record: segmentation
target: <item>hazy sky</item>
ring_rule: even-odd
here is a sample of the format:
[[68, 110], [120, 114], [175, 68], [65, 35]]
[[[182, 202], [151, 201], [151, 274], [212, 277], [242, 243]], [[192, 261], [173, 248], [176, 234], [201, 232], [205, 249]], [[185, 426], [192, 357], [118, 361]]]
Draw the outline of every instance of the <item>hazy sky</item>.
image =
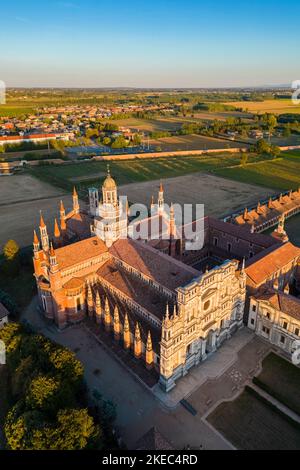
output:
[[289, 83], [300, 78], [300, 1], [254, 0], [250, 1], [155, 0], [149, 1], [125, 0], [94, 0], [54, 1], [20, 0], [8, 2], [0, 0], [0, 80], [4, 80], [8, 86], [52, 86], [97, 87], [106, 86], [177, 87], [242, 86]]

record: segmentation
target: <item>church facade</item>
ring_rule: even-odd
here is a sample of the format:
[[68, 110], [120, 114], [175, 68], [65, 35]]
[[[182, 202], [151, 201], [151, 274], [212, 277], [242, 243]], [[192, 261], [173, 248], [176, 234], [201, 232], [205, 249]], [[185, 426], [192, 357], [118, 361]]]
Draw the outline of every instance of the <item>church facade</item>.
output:
[[266, 253], [272, 253], [285, 244], [281, 239], [254, 233], [232, 224], [206, 216], [202, 222], [204, 244], [200, 250], [188, 250], [186, 240], [178, 235], [182, 228], [176, 226], [174, 210], [165, 211], [164, 191], [161, 183], [156, 208], [145, 220], [137, 222], [134, 227], [147, 226], [155, 222], [160, 236], [150, 237], [146, 240], [130, 238], [128, 231], [129, 207], [121, 203], [116, 183], [108, 171], [100, 196], [97, 188], [89, 189], [89, 206], [87, 211], [81, 210], [77, 193], [74, 188], [72, 210], [67, 214], [62, 203], [60, 209], [60, 222], [54, 221], [54, 235], [50, 237], [42, 216], [40, 222], [40, 238], [34, 231], [34, 269], [41, 307], [46, 317], [55, 322], [59, 328], [82, 321], [88, 317], [129, 351], [149, 369], [154, 368], [158, 371], [161, 385], [165, 391], [171, 390], [179, 378], [187, 374], [190, 368], [203, 361], [243, 326], [245, 308], [250, 279], [247, 263], [252, 264]]

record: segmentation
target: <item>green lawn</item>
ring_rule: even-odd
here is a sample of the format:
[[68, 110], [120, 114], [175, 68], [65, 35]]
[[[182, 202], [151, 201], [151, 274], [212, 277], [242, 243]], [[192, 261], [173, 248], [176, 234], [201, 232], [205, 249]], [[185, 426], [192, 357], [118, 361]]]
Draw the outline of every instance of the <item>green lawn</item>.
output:
[[34, 112], [34, 108], [30, 107], [26, 105], [19, 105], [15, 106], [7, 105], [0, 105], [0, 117], [4, 116], [5, 117], [18, 117], [24, 115], [31, 114]]
[[233, 444], [236, 448], [244, 450], [299, 450], [300, 446], [300, 425], [296, 425], [290, 421], [257, 396], [246, 389], [246, 390], [233, 401], [229, 402], [223, 402], [208, 416], [207, 420]]
[[244, 167], [232, 168], [224, 168], [216, 169], [215, 174], [221, 176], [242, 182], [255, 184], [274, 189], [282, 190], [297, 189], [300, 185], [300, 151], [294, 151], [287, 153], [283, 153], [280, 157], [273, 161], [251, 164]]
[[300, 368], [287, 361], [281, 357], [271, 352], [263, 361], [263, 369], [261, 374], [253, 381], [268, 393], [272, 395], [291, 409], [300, 415]]
[[[112, 174], [116, 179], [119, 185], [131, 183], [138, 181], [146, 181], [179, 176], [196, 172], [211, 171], [221, 168], [240, 164], [240, 155], [236, 154], [227, 154], [225, 155], [203, 156], [191, 156], [164, 158], [128, 160], [124, 161], [112, 161], [110, 164]], [[100, 185], [103, 179], [93, 176], [106, 171], [107, 167], [107, 162], [91, 162], [68, 165], [51, 165], [34, 167], [30, 170], [33, 175], [49, 183], [69, 191], [74, 184], [70, 179], [75, 177], [79, 179], [76, 185], [81, 189], [85, 189], [93, 185]], [[256, 161], [259, 157], [252, 155], [250, 161]], [[81, 176], [86, 179], [80, 182], [79, 177]], [[90, 175], [90, 180], [85, 178]]]

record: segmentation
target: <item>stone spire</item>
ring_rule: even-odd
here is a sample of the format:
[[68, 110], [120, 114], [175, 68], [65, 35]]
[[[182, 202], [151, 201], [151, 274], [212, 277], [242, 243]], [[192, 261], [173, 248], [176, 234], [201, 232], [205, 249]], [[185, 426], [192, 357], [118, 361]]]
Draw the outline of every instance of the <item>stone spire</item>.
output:
[[94, 309], [94, 305], [92, 291], [91, 286], [92, 285], [88, 284], [87, 296], [88, 314], [91, 319], [93, 317]]
[[121, 325], [120, 324], [119, 310], [117, 305], [115, 305], [114, 312], [114, 321], [113, 325], [114, 329], [114, 334], [115, 340], [119, 340], [120, 338]]
[[150, 330], [148, 333], [146, 349], [146, 367], [148, 368], [152, 368], [154, 361], [154, 357], [152, 341]]
[[171, 238], [175, 238], [176, 234], [176, 230], [175, 217], [174, 206], [172, 202], [170, 209], [170, 215], [169, 228], [170, 236]]
[[124, 347], [126, 350], [130, 349], [131, 341], [130, 327], [129, 324], [128, 314], [126, 312], [125, 316], [123, 330], [123, 335]]
[[57, 241], [59, 239], [61, 234], [60, 235], [60, 231], [57, 220], [55, 217], [54, 230], [54, 237]]
[[134, 342], [134, 354], [136, 358], [140, 358], [142, 354], [142, 345], [140, 328], [138, 322], [136, 324]]
[[45, 252], [48, 252], [49, 250], [49, 239], [47, 231], [47, 228], [43, 218], [43, 217], [41, 212], [40, 219], [40, 232], [42, 248]]
[[163, 185], [161, 180], [160, 187], [158, 197], [158, 212], [161, 214], [164, 210], [164, 190]]
[[75, 214], [78, 214], [80, 211], [79, 201], [77, 192], [75, 187], [74, 186], [73, 193], [73, 210]]
[[53, 247], [53, 245], [51, 242], [49, 254], [50, 269], [51, 273], [57, 272], [58, 270], [58, 265], [56, 256], [55, 251]]
[[39, 240], [37, 236], [35, 229], [34, 232], [33, 243], [34, 253], [38, 253], [39, 249], [40, 249], [40, 245]]
[[169, 305], [167, 302], [166, 309], [165, 320], [168, 321], [169, 321], [170, 317], [169, 310]]
[[150, 209], [151, 215], [155, 210], [155, 206], [154, 197], [152, 194], [151, 199]]
[[271, 235], [275, 238], [278, 239], [284, 243], [288, 242], [289, 240], [289, 238], [285, 230], [285, 214], [283, 213], [279, 218], [279, 220], [278, 227], [273, 231]]
[[109, 304], [108, 299], [106, 296], [105, 303], [104, 319], [105, 327], [106, 331], [109, 331], [111, 326], [111, 318]]
[[61, 229], [63, 232], [65, 231], [67, 227], [66, 226], [66, 218], [65, 209], [63, 203], [63, 201], [61, 201], [60, 206], [60, 223]]
[[62, 218], [64, 219], [66, 214], [65, 213], [65, 209], [62, 199], [60, 202], [60, 216], [61, 220]]
[[101, 303], [99, 291], [97, 289], [96, 296], [95, 310], [96, 314], [96, 321], [99, 325], [101, 322], [102, 314]]
[[290, 292], [289, 284], [287, 283], [284, 288], [284, 292], [287, 296]]
[[257, 205], [257, 209], [256, 210], [257, 214], [260, 214], [261, 210], [261, 207], [260, 200]]

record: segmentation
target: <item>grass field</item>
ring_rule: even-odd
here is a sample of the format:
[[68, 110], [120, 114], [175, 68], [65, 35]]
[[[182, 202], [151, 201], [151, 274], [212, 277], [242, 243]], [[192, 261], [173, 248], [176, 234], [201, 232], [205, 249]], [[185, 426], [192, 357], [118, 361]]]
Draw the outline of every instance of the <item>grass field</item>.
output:
[[155, 147], [159, 146], [162, 151], [194, 150], [198, 150], [219, 149], [245, 147], [245, 144], [234, 142], [227, 140], [220, 139], [197, 135], [185, 135], [179, 136], [166, 137], [153, 140], [150, 140], [150, 144]]
[[[191, 156], [164, 158], [127, 160], [128, 161], [112, 161], [110, 164], [111, 172], [118, 182], [119, 185], [131, 183], [138, 181], [147, 181], [175, 177], [197, 172], [212, 171], [217, 169], [240, 164], [240, 154], [225, 155], [203, 156]], [[67, 165], [58, 165], [40, 166], [30, 169], [32, 175], [58, 187], [68, 190], [72, 189], [75, 176], [78, 188], [83, 190], [95, 184], [100, 185], [103, 179], [94, 176], [102, 172], [106, 172], [107, 162], [91, 162], [86, 163]], [[251, 154], [250, 161], [256, 161], [260, 158]], [[90, 175], [90, 179], [86, 178]]]
[[[268, 393], [283, 403], [298, 414], [300, 415], [300, 368], [297, 367], [276, 354], [272, 353], [263, 360], [263, 369], [255, 382]], [[277, 380], [279, 376], [281, 380]]]
[[245, 167], [229, 168], [220, 168], [215, 170], [215, 174], [235, 180], [281, 190], [297, 189], [300, 185], [300, 151], [292, 151], [294, 152], [283, 153], [280, 158], [272, 161], [258, 163], [246, 165]]
[[293, 425], [290, 421], [270, 407], [270, 406], [251, 393], [246, 390], [232, 402], [223, 402], [208, 416], [207, 420], [233, 444], [236, 448], [244, 450], [298, 450], [300, 447], [300, 428]]
[[145, 131], [149, 132], [158, 131], [175, 131], [180, 129], [185, 121], [184, 118], [175, 119], [171, 118], [143, 119], [130, 118], [126, 119], [122, 119], [107, 121], [114, 124], [121, 126], [128, 127], [134, 129], [138, 131]]
[[30, 114], [34, 112], [34, 108], [30, 107], [26, 105], [10, 106], [12, 105], [0, 105], [0, 117], [4, 116], [5, 117], [18, 117], [26, 114]]
[[290, 99], [282, 99], [278, 100], [266, 100], [262, 102], [240, 101], [242, 102], [228, 102], [223, 104], [231, 105], [249, 112], [261, 114], [265, 113], [265, 112], [277, 114], [292, 113], [300, 113], [300, 105], [294, 105]]

